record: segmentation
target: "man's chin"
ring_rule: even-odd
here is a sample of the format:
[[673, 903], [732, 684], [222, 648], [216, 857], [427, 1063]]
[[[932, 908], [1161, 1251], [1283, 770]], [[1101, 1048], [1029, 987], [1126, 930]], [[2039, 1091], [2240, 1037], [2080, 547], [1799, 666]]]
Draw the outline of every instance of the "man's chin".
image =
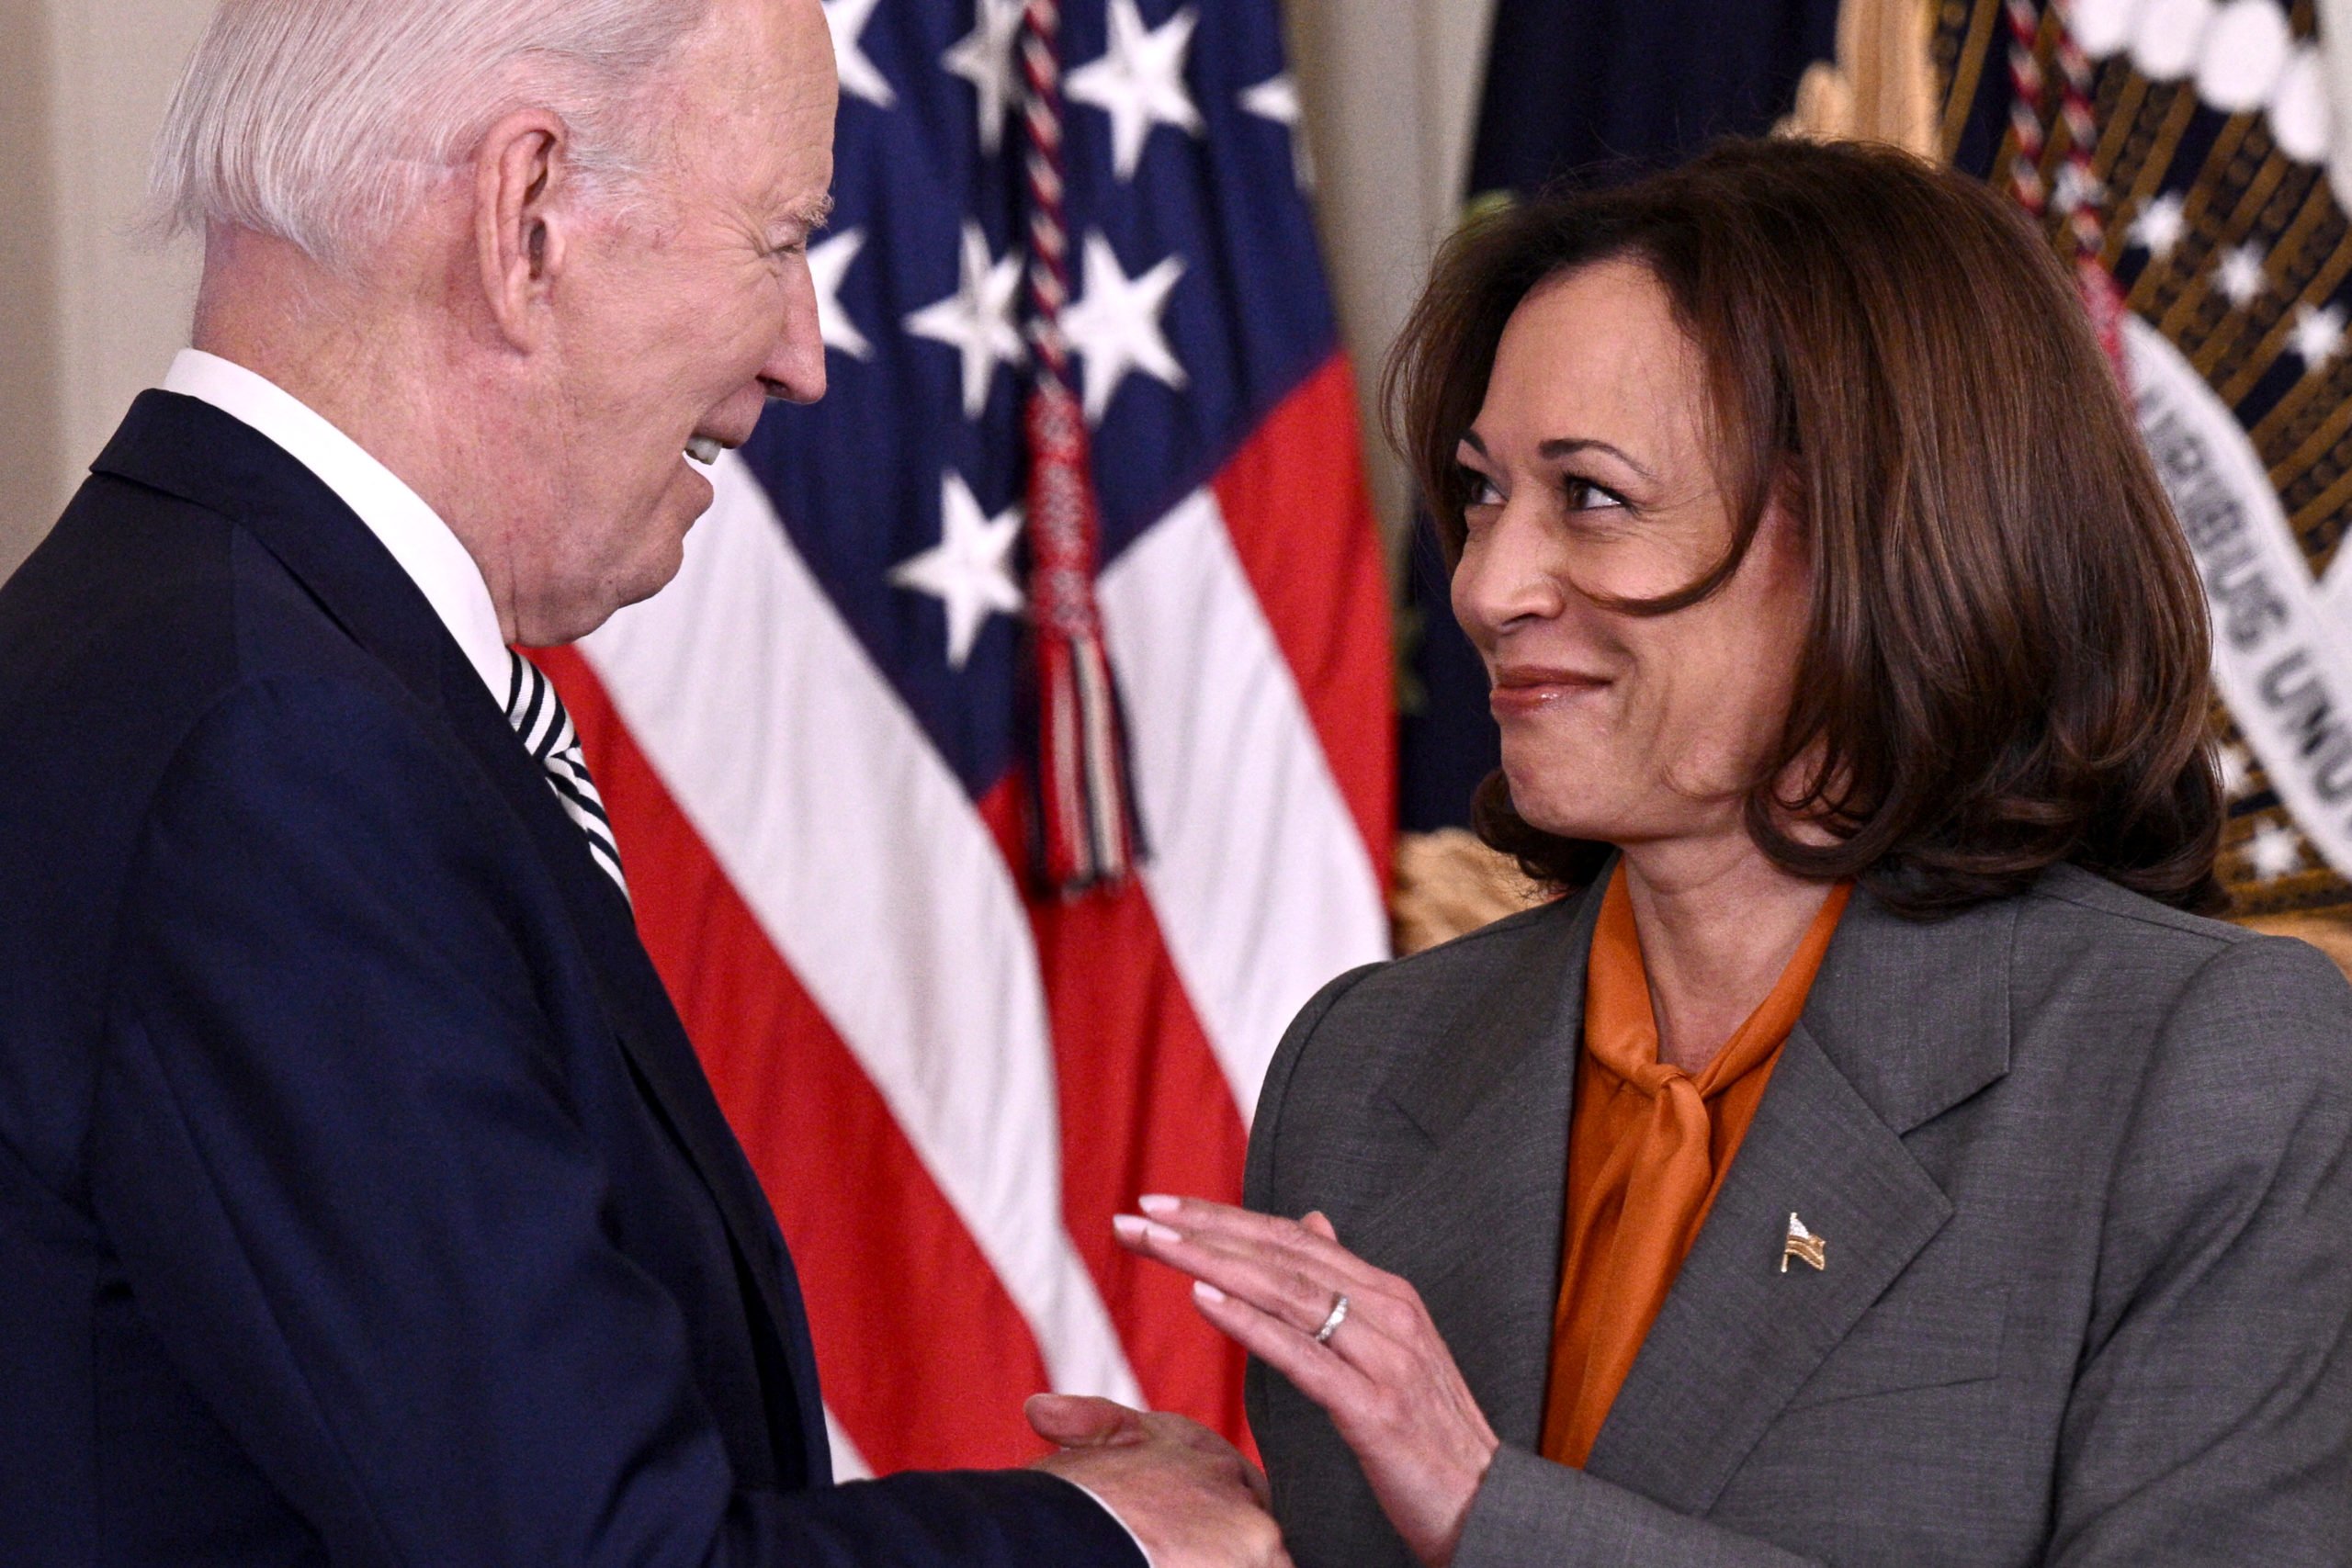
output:
[[698, 513], [684, 513], [667, 507], [650, 528], [639, 551], [607, 583], [610, 603], [604, 611], [605, 615], [652, 597], [677, 577], [683, 566], [684, 536]]
[[626, 567], [594, 583], [575, 583], [571, 592], [552, 594], [542, 600], [527, 618], [521, 640], [526, 646], [548, 646], [571, 643], [592, 634], [620, 610], [650, 598], [675, 578], [683, 565], [683, 525], [675, 529], [665, 529], [661, 539]]
[[[539, 602], [533, 629], [541, 635], [525, 640], [534, 646], [570, 642], [589, 635], [620, 609], [652, 597], [675, 578], [683, 568], [685, 534], [715, 501], [715, 490], [701, 471], [674, 474], [652, 502], [616, 533], [631, 547], [616, 559], [613, 551], [605, 552], [605, 566], [591, 577], [568, 572]], [[588, 564], [575, 559], [575, 568]]]
[[663, 554], [660, 560], [649, 563], [648, 570], [622, 587], [622, 591], [615, 610], [642, 602], [652, 597], [674, 580], [683, 565], [683, 550], [674, 547]]
[[674, 579], [683, 566], [685, 536], [715, 502], [716, 491], [706, 471], [682, 456], [679, 460], [681, 471], [658, 499], [639, 536], [645, 544], [622, 584], [624, 593], [614, 608], [648, 599]]
[[677, 505], [680, 492], [691, 498], [685, 505], [678, 531], [681, 536], [715, 502], [715, 489], [707, 470], [682, 453], [678, 459], [684, 482], [673, 488], [670, 495], [665, 496], [665, 509]]

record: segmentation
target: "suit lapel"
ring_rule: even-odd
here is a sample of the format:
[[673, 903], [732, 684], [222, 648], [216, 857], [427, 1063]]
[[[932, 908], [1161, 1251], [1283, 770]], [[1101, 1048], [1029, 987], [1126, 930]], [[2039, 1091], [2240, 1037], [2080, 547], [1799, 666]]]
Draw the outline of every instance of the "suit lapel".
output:
[[1476, 1002], [1463, 1039], [1431, 1053], [1389, 1086], [1388, 1094], [1430, 1152], [1416, 1175], [1344, 1240], [1369, 1261], [1414, 1282], [1492, 1426], [1506, 1441], [1532, 1448], [1540, 1427], [1560, 1265], [1566, 1147], [1577, 1050], [1580, 1040], [1586, 958], [1600, 902], [1595, 890], [1534, 916], [1539, 927], [1499, 995]]
[[635, 928], [628, 901], [591, 856], [582, 838], [474, 671], [452, 642], [443, 669], [453, 725], [530, 830], [541, 855], [559, 882], [589, 957], [592, 980], [645, 1095], [693, 1165], [717, 1206], [787, 1359], [792, 1388], [771, 1390], [772, 1401], [790, 1395], [792, 1404], [770, 1409], [780, 1431], [797, 1428], [812, 1470], [826, 1470], [823, 1418], [797, 1286], [769, 1207]]
[[[1900, 1143], [1829, 1064], [1803, 1025], [1789, 1040], [1719, 1196], [1602, 1427], [1586, 1469], [1683, 1512], [1702, 1514], [1774, 1417], [1822, 1359], [1951, 1215], [1950, 1205]], [[1818, 1273], [1800, 1262], [1778, 1269], [1792, 1212], [1827, 1241], [1827, 1267]]]
[[[1685, 1513], [1702, 1514], [1800, 1386], [1951, 1217], [1951, 1202], [1903, 1145], [1902, 1134], [1996, 1079], [2008, 1066], [2007, 950], [2015, 911], [1999, 904], [1932, 924], [1905, 923], [1859, 889], [1714, 1204], [1601, 1430], [1586, 1469]], [[1792, 1213], [1826, 1241], [1826, 1269], [1779, 1266]]]
[[244, 524], [355, 641], [379, 659], [428, 710], [439, 716], [521, 820], [559, 887], [587, 953], [592, 981], [642, 1089], [709, 1192], [752, 1280], [767, 1325], [785, 1352], [793, 1389], [770, 1393], [791, 1402], [770, 1411], [779, 1431], [797, 1430], [814, 1481], [826, 1480], [825, 1437], [803, 1314], [774, 1219], [639, 940], [627, 901], [600, 869], [499, 706], [422, 593], [349, 508], [316, 476], [244, 423], [198, 400], [152, 390], [141, 394], [95, 468], [182, 497]]

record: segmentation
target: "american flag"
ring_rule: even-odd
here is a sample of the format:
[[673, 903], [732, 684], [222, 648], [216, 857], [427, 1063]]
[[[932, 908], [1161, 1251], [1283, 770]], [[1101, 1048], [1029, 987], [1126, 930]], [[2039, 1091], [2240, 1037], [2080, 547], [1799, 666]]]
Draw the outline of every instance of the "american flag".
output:
[[1324, 979], [1387, 950], [1383, 894], [1392, 814], [1390, 665], [1385, 581], [1360, 466], [1351, 383], [1322, 284], [1274, 0], [1069, 0], [1057, 28], [1069, 299], [1061, 315], [1089, 435], [1100, 529], [1095, 602], [1119, 694], [1146, 863], [1135, 880], [1075, 897], [1040, 892], [1026, 837], [1026, 737], [1037, 728], [1027, 650], [1024, 400], [1039, 371], [1026, 281], [1035, 199], [1024, 172], [1023, 0], [825, 0], [842, 85], [833, 224], [812, 246], [832, 389], [819, 406], [774, 412], [741, 455], [723, 459], [677, 582], [574, 648], [548, 654], [615, 820], [641, 930], [791, 1243], [808, 1297], [841, 1472], [1016, 1462], [1037, 1451], [1019, 1404], [1047, 1386], [1183, 1411], [1238, 1438], [1238, 1358], [1193, 1313], [1182, 1281], [1114, 1249], [1108, 1222], [1148, 1190], [1237, 1197], [1249, 1110], [1283, 1024]]

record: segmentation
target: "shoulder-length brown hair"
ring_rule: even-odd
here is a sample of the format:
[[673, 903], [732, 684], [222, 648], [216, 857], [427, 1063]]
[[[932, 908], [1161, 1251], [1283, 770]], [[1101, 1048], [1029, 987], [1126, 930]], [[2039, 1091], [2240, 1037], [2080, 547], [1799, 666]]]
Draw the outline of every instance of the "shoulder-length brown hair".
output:
[[[1721, 480], [1736, 525], [1724, 558], [1679, 592], [1615, 607], [1636, 614], [1669, 614], [1710, 595], [1738, 569], [1776, 487], [1802, 522], [1813, 562], [1812, 602], [1789, 714], [1745, 799], [1747, 830], [1774, 863], [1804, 877], [1858, 879], [1893, 907], [1920, 917], [2024, 890], [2046, 866], [2068, 861], [2172, 905], [2205, 911], [2226, 902], [2213, 874], [2222, 801], [2208, 744], [2210, 623], [2195, 565], [2069, 275], [2015, 208], [1979, 182], [1887, 149], [1781, 140], [1722, 144], [1681, 167], [1614, 188], [1551, 195], [1469, 227], [1448, 246], [1386, 368], [1390, 433], [1415, 469], [1451, 561], [1460, 557], [1470, 484], [1454, 454], [1479, 409], [1505, 321], [1537, 283], [1606, 258], [1635, 259], [1657, 277], [1708, 367]], [[1517, 816], [1499, 772], [1478, 791], [1479, 832], [1541, 879], [1574, 886], [1591, 879], [1606, 847], [1546, 835]], [[1834, 842], [1807, 844], [1783, 830], [1792, 813], [1826, 828]], [[1808, 782], [1793, 800], [1774, 795], [1799, 766]]]

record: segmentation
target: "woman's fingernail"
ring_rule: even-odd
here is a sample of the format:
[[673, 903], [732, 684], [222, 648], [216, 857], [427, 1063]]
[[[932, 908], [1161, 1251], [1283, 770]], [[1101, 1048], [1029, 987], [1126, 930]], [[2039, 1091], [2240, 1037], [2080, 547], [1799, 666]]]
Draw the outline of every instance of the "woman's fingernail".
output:
[[1132, 1241], [1142, 1237], [1149, 1225], [1149, 1222], [1137, 1215], [1115, 1214], [1112, 1222], [1115, 1234], [1122, 1239]]
[[1193, 1287], [1193, 1292], [1198, 1300], [1210, 1304], [1222, 1303], [1227, 1299], [1226, 1293], [1204, 1280], [1196, 1280]]
[[1181, 1242], [1183, 1238], [1182, 1233], [1164, 1225], [1147, 1222], [1143, 1235], [1152, 1241], [1164, 1244]]
[[1141, 1195], [1137, 1200], [1138, 1207], [1148, 1214], [1162, 1216], [1174, 1213], [1181, 1207], [1182, 1200], [1173, 1196], [1157, 1193]]

